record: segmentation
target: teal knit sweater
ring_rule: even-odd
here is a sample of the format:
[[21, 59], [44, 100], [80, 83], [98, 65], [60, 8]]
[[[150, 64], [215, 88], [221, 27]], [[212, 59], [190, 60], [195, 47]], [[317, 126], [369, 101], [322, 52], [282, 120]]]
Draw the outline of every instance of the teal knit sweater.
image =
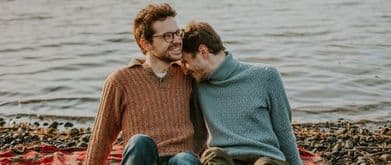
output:
[[208, 81], [201, 82], [198, 86], [198, 91], [199, 103], [206, 121], [209, 133], [208, 147], [220, 147], [227, 151], [229, 155], [235, 158], [267, 156], [275, 159], [288, 161], [291, 164], [302, 164], [300, 159], [291, 125], [291, 111], [287, 97], [285, 93], [282, 81], [278, 72], [275, 68], [268, 66], [255, 66], [239, 62], [228, 53], [224, 62], [218, 68], [215, 72], [210, 75]]

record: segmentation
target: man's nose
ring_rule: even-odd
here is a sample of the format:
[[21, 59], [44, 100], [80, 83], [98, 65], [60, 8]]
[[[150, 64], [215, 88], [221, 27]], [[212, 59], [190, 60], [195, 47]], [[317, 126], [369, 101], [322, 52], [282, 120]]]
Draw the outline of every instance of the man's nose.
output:
[[182, 38], [178, 35], [172, 35], [174, 36], [173, 43], [181, 43], [182, 42]]

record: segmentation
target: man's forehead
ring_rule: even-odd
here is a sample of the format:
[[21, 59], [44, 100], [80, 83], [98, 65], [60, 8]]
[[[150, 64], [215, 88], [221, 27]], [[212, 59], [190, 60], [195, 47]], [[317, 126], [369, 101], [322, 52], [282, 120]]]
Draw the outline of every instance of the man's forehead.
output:
[[155, 32], [155, 34], [159, 34], [167, 32], [173, 32], [179, 29], [179, 28], [176, 22], [174, 17], [167, 17], [165, 20], [159, 21], [154, 22], [152, 26]]

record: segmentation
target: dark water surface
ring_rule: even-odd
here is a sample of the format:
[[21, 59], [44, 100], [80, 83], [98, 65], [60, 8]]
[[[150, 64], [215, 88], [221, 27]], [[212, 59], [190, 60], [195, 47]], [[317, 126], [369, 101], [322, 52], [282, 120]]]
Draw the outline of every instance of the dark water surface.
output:
[[[274, 65], [281, 71], [285, 85], [293, 110], [294, 122], [306, 122], [344, 118], [354, 120], [366, 119], [371, 120], [391, 120], [391, 1], [383, 0], [360, 1], [356, 0], [341, 0], [319, 1], [308, 0], [290, 1], [286, 0], [268, 1], [249, 0], [245, 2], [229, 0], [206, 0], [202, 1], [169, 1], [178, 11], [177, 21], [181, 27], [192, 19], [206, 21], [213, 25], [225, 42], [226, 47], [240, 60], [256, 64], [263, 63]], [[43, 0], [1, 0], [0, 5], [0, 113], [7, 114], [20, 113], [74, 116], [95, 116], [102, 86], [106, 76], [115, 69], [127, 64], [130, 58], [141, 55], [131, 33], [132, 18], [138, 10], [148, 3], [140, 0], [134, 1], [75, 0], [65, 1]]]

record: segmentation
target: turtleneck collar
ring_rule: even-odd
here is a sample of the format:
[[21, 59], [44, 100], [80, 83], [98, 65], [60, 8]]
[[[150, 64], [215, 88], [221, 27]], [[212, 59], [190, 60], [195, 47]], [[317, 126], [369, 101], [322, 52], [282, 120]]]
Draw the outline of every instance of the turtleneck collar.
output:
[[236, 68], [238, 66], [239, 62], [238, 60], [235, 60], [230, 52], [225, 52], [226, 56], [224, 60], [216, 70], [208, 77], [208, 81], [219, 81], [227, 79]]

